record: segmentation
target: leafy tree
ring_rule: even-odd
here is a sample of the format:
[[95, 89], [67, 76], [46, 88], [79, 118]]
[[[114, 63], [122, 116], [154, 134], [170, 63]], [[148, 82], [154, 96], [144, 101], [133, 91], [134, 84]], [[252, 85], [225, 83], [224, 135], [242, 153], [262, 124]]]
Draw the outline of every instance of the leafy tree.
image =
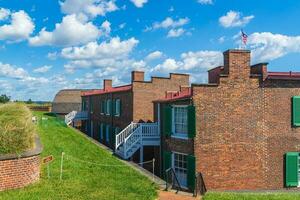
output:
[[33, 102], [30, 98], [26, 103], [28, 104], [32, 104]]
[[10, 101], [10, 97], [5, 94], [2, 94], [0, 97], [0, 103], [6, 103]]

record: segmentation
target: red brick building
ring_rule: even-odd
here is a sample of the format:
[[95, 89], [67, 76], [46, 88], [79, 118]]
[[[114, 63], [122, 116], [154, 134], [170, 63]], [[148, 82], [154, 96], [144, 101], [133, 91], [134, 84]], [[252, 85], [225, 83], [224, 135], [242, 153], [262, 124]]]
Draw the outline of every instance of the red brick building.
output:
[[82, 93], [82, 110], [88, 113], [86, 120], [83, 121], [82, 131], [86, 133], [91, 137], [113, 149], [118, 155], [125, 159], [136, 158], [137, 161], [150, 160], [155, 156], [159, 165], [159, 154], [160, 138], [157, 123], [154, 123], [154, 110], [152, 101], [164, 97], [166, 91], [172, 90], [176, 90], [182, 85], [189, 85], [189, 75], [171, 73], [169, 77], [151, 77], [150, 81], [144, 80], [144, 72], [138, 71], [133, 71], [130, 84], [117, 87], [112, 87], [112, 80], [104, 80], [104, 88], [102, 89], [85, 92]]
[[170, 166], [174, 169], [182, 186], [192, 190], [195, 183], [195, 172], [202, 172], [208, 190], [236, 190], [269, 189], [280, 189], [287, 186], [299, 186], [299, 178], [300, 127], [300, 73], [284, 72], [268, 72], [266, 62], [250, 66], [250, 51], [244, 50], [229, 50], [224, 53], [224, 65], [209, 71], [209, 84], [192, 84], [190, 91], [186, 89], [166, 95], [165, 99], [155, 101], [156, 109], [162, 137], [162, 175]]

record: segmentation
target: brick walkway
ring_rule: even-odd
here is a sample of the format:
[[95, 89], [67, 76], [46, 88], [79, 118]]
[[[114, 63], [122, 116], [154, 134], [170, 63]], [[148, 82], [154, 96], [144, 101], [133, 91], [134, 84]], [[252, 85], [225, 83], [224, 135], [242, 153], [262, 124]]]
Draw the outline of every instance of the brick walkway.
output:
[[157, 200], [199, 200], [202, 198], [198, 197], [192, 197], [192, 195], [189, 195], [177, 194], [173, 192], [159, 191], [159, 199]]

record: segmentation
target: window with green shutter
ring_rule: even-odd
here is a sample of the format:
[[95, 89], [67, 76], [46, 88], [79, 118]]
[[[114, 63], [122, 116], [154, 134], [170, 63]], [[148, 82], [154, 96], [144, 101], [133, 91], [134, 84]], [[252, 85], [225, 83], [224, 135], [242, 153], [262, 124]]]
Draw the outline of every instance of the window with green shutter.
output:
[[187, 182], [188, 188], [192, 191], [194, 191], [195, 187], [195, 181], [196, 165], [196, 160], [194, 156], [192, 155], [188, 155], [187, 160], [187, 169], [188, 167], [187, 176]]
[[107, 144], [110, 140], [109, 136], [110, 136], [109, 132], [110, 130], [110, 126], [108, 125], [103, 126], [105, 127], [105, 131], [106, 135], [105, 133], [106, 139], [105, 137]]
[[293, 117], [292, 115], [293, 126], [299, 127], [300, 125], [300, 96], [294, 96], [293, 99]]
[[299, 153], [297, 152], [288, 152], [286, 155], [286, 165], [285, 167], [286, 171], [286, 175], [285, 173], [286, 181], [285, 182], [287, 187], [297, 187], [299, 183], [298, 177], [299, 165]]
[[99, 131], [100, 133], [100, 140], [103, 140], [104, 135], [103, 124], [104, 123], [100, 123]]
[[167, 151], [164, 151], [163, 154], [163, 175], [165, 179], [167, 177], [165, 177], [166, 175], [166, 170], [170, 168], [171, 168], [172, 164], [172, 153]]
[[114, 107], [115, 107], [114, 111], [114, 115], [116, 116], [120, 116], [120, 114], [121, 106], [120, 108], [121, 104], [120, 99], [116, 99], [114, 102]]
[[163, 108], [163, 134], [166, 136], [170, 136], [172, 131], [172, 107], [169, 105], [165, 105]]
[[106, 112], [107, 110], [106, 114], [109, 115], [111, 114], [112, 108], [112, 103], [111, 99], [108, 99], [106, 102]]
[[107, 113], [106, 104], [106, 100], [104, 100], [103, 103], [103, 113], [106, 114]]
[[190, 138], [194, 138], [196, 134], [196, 117], [195, 106], [191, 105], [192, 106], [188, 106], [188, 137]]

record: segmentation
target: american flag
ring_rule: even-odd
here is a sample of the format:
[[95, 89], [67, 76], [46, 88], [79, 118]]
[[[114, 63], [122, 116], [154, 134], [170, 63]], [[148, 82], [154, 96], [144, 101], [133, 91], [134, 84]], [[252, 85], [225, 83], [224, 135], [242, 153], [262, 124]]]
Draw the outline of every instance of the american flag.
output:
[[244, 44], [245, 46], [247, 43], [248, 37], [249, 36], [242, 31], [244, 30], [241, 30], [241, 37], [242, 41]]

